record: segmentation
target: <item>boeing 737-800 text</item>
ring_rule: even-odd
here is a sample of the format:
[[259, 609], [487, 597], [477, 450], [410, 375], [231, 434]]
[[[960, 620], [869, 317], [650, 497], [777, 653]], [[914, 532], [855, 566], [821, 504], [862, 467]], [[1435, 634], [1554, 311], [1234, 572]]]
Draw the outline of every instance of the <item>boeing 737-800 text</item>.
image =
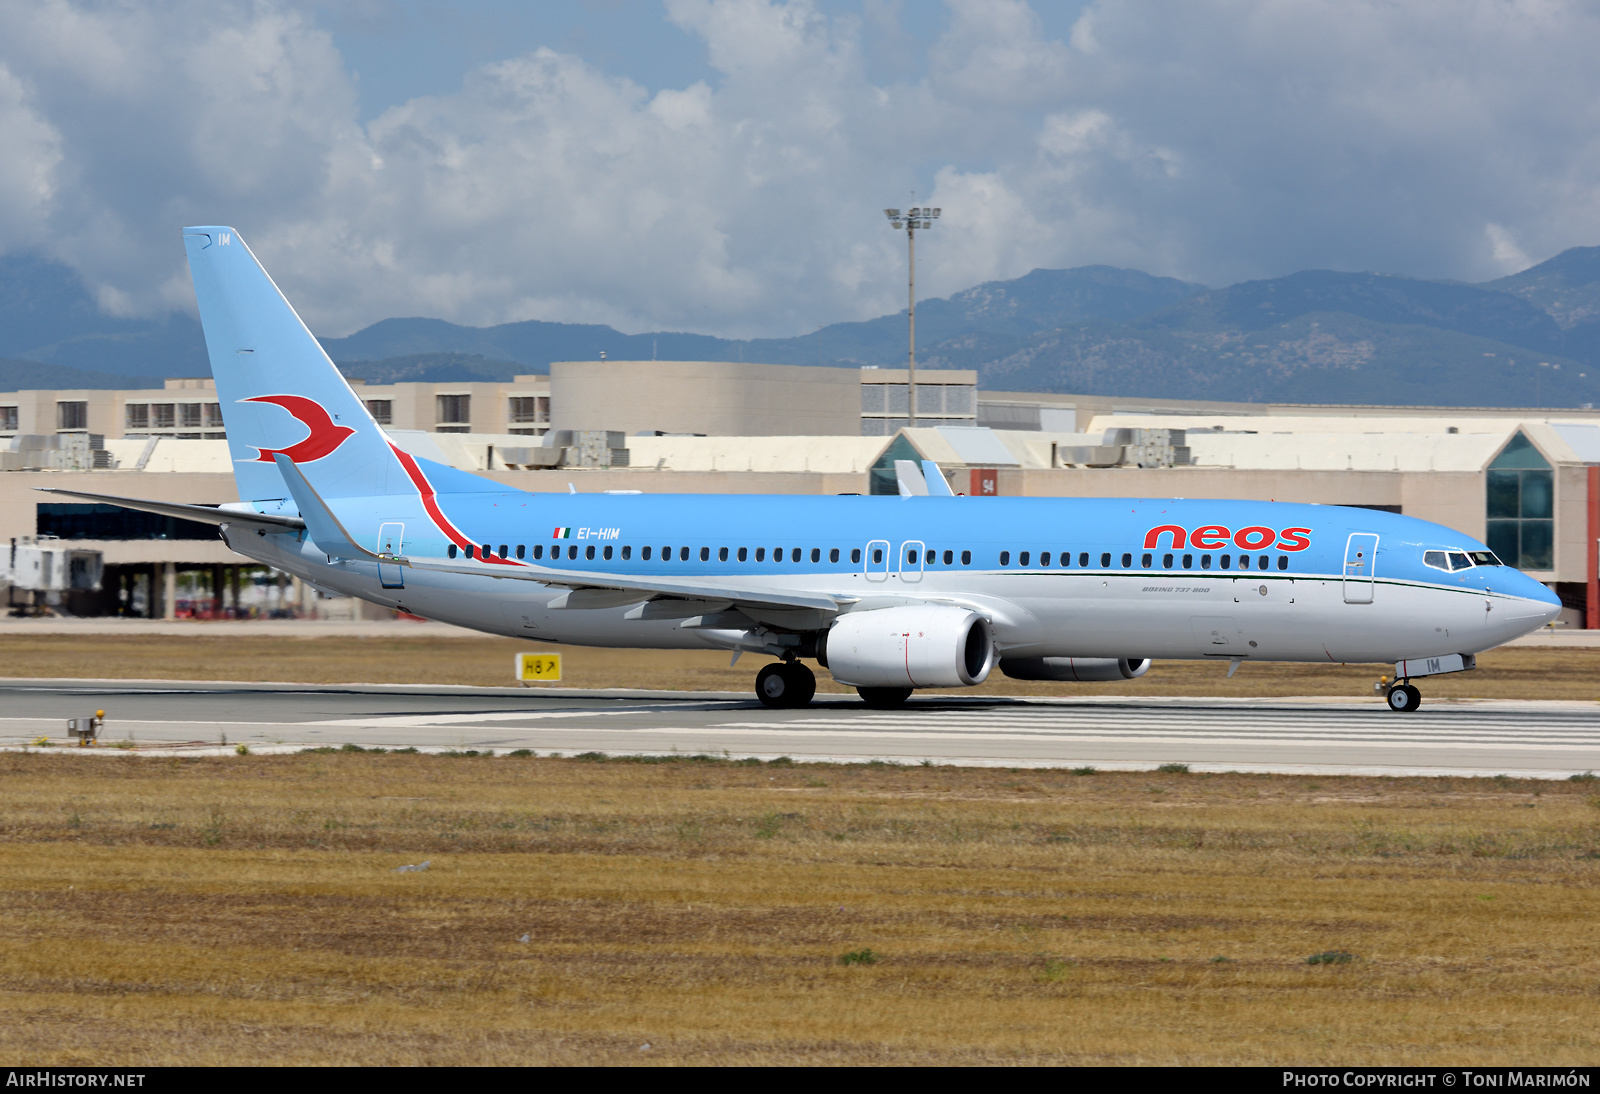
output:
[[804, 706], [815, 692], [812, 658], [874, 706], [897, 706], [917, 688], [978, 685], [996, 668], [1012, 678], [1072, 681], [1137, 678], [1154, 658], [1230, 661], [1396, 662], [1390, 708], [1407, 712], [1421, 701], [1412, 678], [1472, 668], [1475, 654], [1535, 629], [1559, 613], [1558, 598], [1465, 534], [1402, 515], [1345, 507], [1245, 501], [1149, 499], [971, 498], [952, 496], [936, 466], [901, 463], [902, 496], [762, 496], [530, 493], [406, 453], [376, 423], [236, 232], [224, 226], [183, 231], [241, 501], [218, 508], [59, 492], [217, 525], [231, 549], [332, 591], [477, 630], [538, 641], [625, 647], [717, 648], [771, 655], [756, 678], [756, 695], [768, 706]]

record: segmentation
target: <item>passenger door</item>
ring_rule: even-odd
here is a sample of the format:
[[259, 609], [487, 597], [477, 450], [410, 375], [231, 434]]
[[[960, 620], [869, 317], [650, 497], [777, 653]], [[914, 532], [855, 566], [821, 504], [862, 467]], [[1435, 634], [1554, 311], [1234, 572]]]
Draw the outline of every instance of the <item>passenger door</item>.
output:
[[[402, 554], [403, 542], [403, 523], [396, 522], [381, 524], [379, 536], [379, 554], [385, 556], [398, 557]], [[381, 588], [404, 588], [403, 568], [395, 564], [379, 562], [378, 569]]]
[[923, 576], [925, 553], [925, 544], [917, 539], [903, 542], [899, 556], [899, 574], [902, 582], [920, 582]]
[[1375, 561], [1379, 536], [1371, 533], [1352, 533], [1348, 539], [1344, 558], [1343, 577], [1344, 599], [1346, 603], [1372, 603], [1374, 596]]
[[886, 581], [889, 569], [890, 542], [882, 539], [875, 539], [867, 543], [865, 551], [865, 575], [867, 580], [878, 582]]

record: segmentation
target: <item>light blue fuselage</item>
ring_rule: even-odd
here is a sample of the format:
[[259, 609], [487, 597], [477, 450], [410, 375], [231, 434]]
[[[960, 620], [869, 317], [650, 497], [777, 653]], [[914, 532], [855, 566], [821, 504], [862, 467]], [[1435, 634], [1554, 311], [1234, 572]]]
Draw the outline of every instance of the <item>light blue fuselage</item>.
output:
[[[1487, 564], [1450, 573], [1424, 564], [1424, 551], [1486, 552], [1484, 545], [1451, 529], [1400, 515], [1342, 507], [1235, 501], [1101, 499], [535, 494], [497, 489], [438, 495], [437, 506], [462, 535], [495, 561], [504, 549], [507, 574], [548, 569], [645, 578], [737, 581], [888, 604], [900, 598], [980, 606], [992, 619], [1002, 655], [1370, 662], [1486, 650], [1545, 623], [1560, 607], [1546, 587], [1512, 568]], [[395, 570], [405, 587], [382, 589], [376, 564], [351, 561], [331, 563], [300, 536], [273, 535], [234, 545], [249, 554], [273, 546], [271, 561], [323, 586], [433, 618], [495, 633], [579, 644], [702, 648], [711, 644], [673, 620], [627, 619], [627, 607], [553, 611], [545, 606], [563, 592], [513, 577]], [[357, 541], [377, 552], [381, 525], [402, 525], [394, 554], [446, 558], [452, 545], [421, 505], [388, 497], [340, 500], [340, 516]], [[1247, 551], [1215, 534], [1194, 546], [1191, 532], [1203, 528], [1305, 530]], [[803, 611], [770, 613], [769, 622], [821, 629], [827, 621]], [[1346, 567], [1352, 536], [1376, 536], [1372, 559]], [[1146, 549], [1151, 529], [1169, 525], [1185, 530], [1183, 549], [1167, 531]]]

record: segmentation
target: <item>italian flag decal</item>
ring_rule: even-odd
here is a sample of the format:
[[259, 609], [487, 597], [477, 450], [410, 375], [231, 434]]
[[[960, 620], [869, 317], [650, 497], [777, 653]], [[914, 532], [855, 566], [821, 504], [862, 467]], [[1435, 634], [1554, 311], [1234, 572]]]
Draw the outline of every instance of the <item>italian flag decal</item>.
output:
[[572, 531], [572, 527], [556, 527], [553, 531], [552, 536], [556, 539], [560, 539], [571, 538]]

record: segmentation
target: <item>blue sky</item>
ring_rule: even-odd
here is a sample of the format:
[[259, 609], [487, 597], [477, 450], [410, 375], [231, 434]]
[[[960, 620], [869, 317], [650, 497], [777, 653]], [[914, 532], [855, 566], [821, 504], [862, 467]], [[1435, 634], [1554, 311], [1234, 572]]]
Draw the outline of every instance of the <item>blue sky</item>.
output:
[[945, 213], [919, 249], [919, 286], [934, 296], [1044, 268], [1106, 263], [1213, 284], [1321, 267], [1485, 281], [1600, 236], [1600, 8], [1566, 0], [1097, 0], [1031, 5], [1023, 0], [606, 0], [527, 3], [409, 0], [13, 0], [0, 13], [0, 252], [37, 251], [77, 268], [109, 312], [144, 315], [193, 306], [176, 230], [186, 223], [232, 223], [316, 330], [337, 336], [391, 315], [430, 315], [475, 325], [533, 318], [746, 336], [793, 334], [902, 307], [905, 244], [883, 223], [882, 207], [905, 204], [912, 189]]

